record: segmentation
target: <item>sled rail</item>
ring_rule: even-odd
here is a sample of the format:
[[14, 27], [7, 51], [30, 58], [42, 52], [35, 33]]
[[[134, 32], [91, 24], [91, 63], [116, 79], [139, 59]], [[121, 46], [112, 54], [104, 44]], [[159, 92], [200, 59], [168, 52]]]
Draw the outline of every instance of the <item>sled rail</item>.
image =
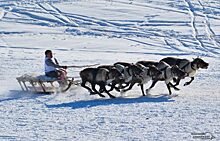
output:
[[[80, 81], [75, 81], [73, 77], [67, 77], [67, 84], [62, 86], [60, 86], [60, 84], [61, 80], [54, 78], [48, 77], [44, 75], [35, 75], [29, 74], [25, 74], [21, 76], [16, 78], [22, 90], [23, 91], [27, 92], [42, 93], [53, 93], [58, 91], [59, 92], [65, 92], [69, 90], [72, 85], [76, 85], [80, 84]], [[55, 84], [53, 83], [58, 82]]]

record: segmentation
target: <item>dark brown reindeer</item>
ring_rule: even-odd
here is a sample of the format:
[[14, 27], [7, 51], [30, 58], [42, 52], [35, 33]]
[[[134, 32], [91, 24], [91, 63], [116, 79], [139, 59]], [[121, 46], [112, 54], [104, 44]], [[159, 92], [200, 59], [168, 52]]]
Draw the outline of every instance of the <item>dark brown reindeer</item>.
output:
[[[114, 73], [117, 71], [110, 71], [104, 68], [86, 68], [80, 72], [80, 76], [82, 80], [81, 86], [87, 89], [90, 93], [91, 94], [97, 94], [102, 97], [106, 97], [98, 91], [96, 90], [95, 86], [99, 84], [100, 90], [102, 90], [108, 94], [110, 98], [114, 98], [116, 97], [112, 95], [107, 91], [105, 86], [113, 81], [117, 76], [118, 78], [117, 74]], [[92, 89], [87, 86], [86, 87], [86, 82], [89, 82], [91, 84], [92, 88]]]
[[[198, 57], [194, 59], [192, 60], [194, 61], [191, 61], [187, 59], [182, 59], [171, 57], [167, 57], [161, 60], [162, 61], [163, 61], [170, 65], [171, 66], [176, 65], [182, 70], [186, 73], [187, 73], [187, 77], [190, 77], [191, 79], [190, 81], [185, 83], [184, 86], [189, 85], [194, 79], [194, 77], [198, 69], [207, 69], [209, 65], [209, 63], [205, 62], [205, 61]], [[177, 82], [176, 83], [174, 86], [180, 85], [179, 84], [181, 79], [178, 77], [177, 76], [177, 80], [173, 79]]]

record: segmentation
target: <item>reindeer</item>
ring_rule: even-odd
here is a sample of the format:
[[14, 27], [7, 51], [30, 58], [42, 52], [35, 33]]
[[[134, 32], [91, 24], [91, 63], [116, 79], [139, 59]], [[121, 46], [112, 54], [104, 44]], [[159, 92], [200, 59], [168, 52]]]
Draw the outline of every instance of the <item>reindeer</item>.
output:
[[[107, 91], [105, 86], [115, 80], [116, 77], [118, 77], [118, 73], [117, 75], [116, 71], [110, 71], [104, 68], [86, 68], [80, 72], [80, 76], [82, 80], [81, 86], [85, 88], [89, 91], [91, 95], [93, 94], [97, 94], [102, 97], [106, 97], [98, 91], [96, 90], [95, 86], [98, 85], [100, 86], [100, 90], [102, 90], [108, 94], [110, 98], [114, 98], [116, 97], [112, 95]], [[86, 87], [86, 82], [89, 82], [91, 84], [92, 88], [92, 89], [87, 86]]]
[[129, 66], [129, 71], [131, 75], [132, 73], [132, 79], [128, 82], [130, 83], [129, 88], [123, 90], [123, 92], [125, 92], [131, 89], [135, 85], [133, 84], [139, 83], [137, 84], [141, 87], [142, 95], [145, 96], [144, 89], [144, 84], [151, 80], [154, 76], [158, 77], [161, 73], [155, 66], [144, 67], [143, 65], [139, 64], [137, 65], [133, 65]]
[[[153, 88], [158, 81], [165, 81], [165, 83], [168, 89], [170, 96], [172, 93], [170, 88], [172, 87], [176, 90], [180, 90], [177, 88], [171, 83], [170, 82], [174, 77], [178, 77], [182, 79], [186, 76], [186, 73], [181, 70], [180, 69], [177, 65], [171, 66], [166, 63], [162, 61], [159, 62], [155, 62], [156, 67], [163, 73], [157, 77], [154, 77], [151, 86], [146, 90], [147, 94], [149, 90]], [[145, 65], [148, 66], [147, 63], [147, 61], [145, 61]], [[152, 64], [151, 60], [149, 64], [152, 65]]]
[[131, 66], [135, 64], [124, 62], [117, 62], [115, 63], [114, 64], [115, 68], [120, 71], [120, 72], [123, 76], [123, 79], [120, 81], [118, 89], [123, 89], [129, 86], [129, 82], [132, 78], [133, 75], [131, 71], [130, 70]]
[[[190, 81], [185, 83], [184, 86], [189, 85], [194, 79], [194, 77], [198, 69], [207, 69], [209, 65], [209, 63], [205, 62], [205, 61], [198, 57], [194, 59], [193, 60], [193, 61], [188, 60], [186, 59], [182, 59], [171, 57], [167, 57], [165, 58], [164, 58], [160, 61], [163, 61], [170, 65], [171, 66], [176, 65], [182, 70], [186, 73], [187, 73], [187, 77], [190, 77], [191, 79]], [[181, 79], [178, 76], [177, 80], [173, 79], [177, 82], [176, 83], [174, 86], [178, 86], [180, 82]]]
[[[116, 85], [122, 83], [123, 81], [123, 75], [115, 66], [111, 65], [100, 65], [102, 66], [98, 66], [98, 68], [104, 68], [111, 72], [113, 72], [111, 73], [115, 75], [110, 77], [114, 77], [115, 79], [110, 83], [107, 85], [111, 86], [110, 90], [107, 91], [109, 92], [111, 91], [115, 88], [116, 91], [120, 92], [120, 90], [117, 86], [116, 88]], [[104, 91], [102, 90], [104, 89], [100, 89], [100, 92]]]

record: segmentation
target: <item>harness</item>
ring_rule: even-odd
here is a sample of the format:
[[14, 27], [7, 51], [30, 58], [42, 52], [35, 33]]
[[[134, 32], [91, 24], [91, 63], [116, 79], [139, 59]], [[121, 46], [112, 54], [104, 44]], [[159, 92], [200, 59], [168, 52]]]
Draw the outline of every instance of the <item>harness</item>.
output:
[[[190, 63], [189, 61], [187, 64], [180, 68], [180, 69], [184, 70], [186, 66], [187, 67]], [[193, 62], [191, 62], [191, 66], [190, 64], [191, 69], [196, 71], [195, 67], [194, 69], [193, 66]], [[197, 67], [198, 69], [198, 64]]]
[[[193, 68], [193, 62], [191, 62], [191, 68], [196, 71], [197, 70]], [[197, 63], [197, 67], [198, 69], [198, 65]]]
[[[180, 68], [181, 69], [183, 69], [184, 71], [185, 67], [187, 67], [190, 63], [189, 61], [187, 64]], [[177, 66], [179, 66], [178, 64]], [[192, 67], [192, 64], [191, 65]]]

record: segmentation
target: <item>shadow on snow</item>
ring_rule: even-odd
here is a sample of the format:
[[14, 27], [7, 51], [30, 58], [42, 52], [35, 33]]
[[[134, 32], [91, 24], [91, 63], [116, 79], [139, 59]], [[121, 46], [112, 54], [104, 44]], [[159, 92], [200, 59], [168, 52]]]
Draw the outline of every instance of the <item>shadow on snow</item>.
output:
[[173, 98], [167, 95], [160, 95], [156, 97], [143, 97], [143, 96], [135, 98], [122, 98], [122, 97], [114, 99], [100, 99], [85, 101], [77, 101], [73, 102], [65, 103], [50, 105], [44, 104], [49, 108], [58, 108], [69, 107], [73, 109], [85, 108], [89, 108], [99, 106], [117, 105], [128, 104], [144, 103], [149, 102], [172, 102], [176, 101], [170, 98]]

